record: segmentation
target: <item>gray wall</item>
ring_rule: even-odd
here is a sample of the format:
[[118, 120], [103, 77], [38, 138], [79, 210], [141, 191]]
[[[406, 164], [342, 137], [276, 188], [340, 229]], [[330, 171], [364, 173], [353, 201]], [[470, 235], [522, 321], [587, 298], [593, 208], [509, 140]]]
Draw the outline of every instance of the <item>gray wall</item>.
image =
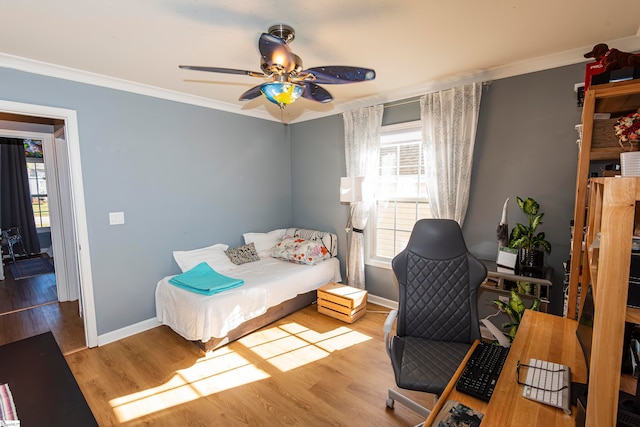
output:
[[[344, 141], [342, 115], [337, 115], [289, 126], [130, 93], [0, 68], [0, 99], [77, 110], [98, 332], [102, 334], [155, 317], [154, 292], [158, 279], [179, 272], [171, 251], [195, 248], [219, 242], [240, 245], [242, 232], [265, 231], [290, 225], [334, 231], [339, 235], [340, 259], [344, 260], [344, 229], [349, 207], [338, 202], [339, 178], [345, 174]], [[569, 256], [569, 222], [572, 217], [576, 166], [575, 126], [580, 120], [580, 110], [575, 107], [574, 83], [583, 79], [584, 65], [577, 65], [496, 81], [483, 94], [469, 208], [463, 230], [470, 249], [479, 256], [493, 257], [496, 249], [495, 231], [505, 197], [530, 196], [538, 200], [546, 213], [544, 229], [554, 248], [548, 262], [556, 269], [553, 310], [561, 310], [561, 262]], [[397, 299], [397, 287], [389, 269], [366, 267], [368, 292], [391, 300]], [[409, 103], [390, 108], [385, 113], [385, 124], [418, 119], [419, 104]], [[108, 226], [108, 213], [112, 211], [125, 211], [125, 225]], [[510, 224], [524, 220], [511, 202]]]
[[295, 226], [334, 232], [338, 237], [338, 251], [342, 266], [342, 274], [344, 278], [344, 265], [346, 241], [345, 230], [349, 206], [339, 202], [339, 194], [340, 178], [346, 174], [343, 119], [341, 114], [289, 126], [292, 144], [291, 149], [292, 172], [293, 220]]
[[[569, 223], [573, 216], [577, 154], [575, 125], [580, 123], [581, 110], [576, 107], [574, 84], [583, 80], [585, 65], [579, 64], [495, 81], [483, 91], [474, 158], [470, 202], [463, 230], [468, 247], [475, 255], [494, 260], [497, 246], [495, 233], [505, 199], [510, 197], [509, 212], [510, 227], [525, 220], [515, 201], [516, 196], [532, 197], [538, 201], [545, 215], [543, 228], [553, 248], [546, 262], [555, 269], [551, 311], [562, 313], [562, 264], [569, 256]], [[343, 228], [349, 209], [339, 204], [338, 197], [339, 176], [344, 176], [345, 169], [342, 116], [334, 116], [291, 126], [294, 197], [293, 202], [293, 218], [295, 223], [305, 221], [309, 227], [333, 226]], [[397, 286], [393, 275], [389, 269], [366, 266], [366, 288], [372, 294], [397, 301]], [[385, 109], [383, 124], [389, 124], [419, 119], [419, 103], [406, 103]], [[340, 255], [344, 261], [344, 231], [339, 234], [342, 247]], [[491, 302], [483, 305], [494, 311]], [[322, 164], [315, 159], [322, 159], [328, 163]], [[494, 296], [488, 295], [483, 299], [490, 300]]]
[[[265, 231], [289, 225], [292, 221], [290, 147], [286, 125], [135, 94], [0, 68], [0, 99], [77, 110], [81, 157], [91, 257], [98, 334], [102, 334], [155, 317], [154, 291], [158, 279], [180, 272], [172, 257], [172, 251], [197, 248], [215, 243], [240, 244], [242, 232]], [[124, 211], [125, 225], [113, 226], [108, 225], [108, 212]]]

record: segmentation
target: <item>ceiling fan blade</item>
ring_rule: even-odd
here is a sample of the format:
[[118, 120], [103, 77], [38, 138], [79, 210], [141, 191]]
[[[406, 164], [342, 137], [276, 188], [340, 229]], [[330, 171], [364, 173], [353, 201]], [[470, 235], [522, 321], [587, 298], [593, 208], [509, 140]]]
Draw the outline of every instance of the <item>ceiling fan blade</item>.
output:
[[305, 82], [305, 89], [302, 95], [304, 98], [318, 102], [323, 103], [331, 102], [333, 99], [332, 95], [325, 89], [318, 85], [312, 82]]
[[256, 98], [262, 94], [261, 90], [260, 90], [262, 85], [258, 85], [258, 86], [253, 87], [242, 94], [239, 98], [240, 101], [247, 101]]
[[265, 77], [264, 73], [245, 70], [215, 67], [199, 66], [183, 65], [179, 65], [179, 68], [200, 71], [220, 73], [231, 74], [244, 75], [248, 75], [254, 77]]
[[366, 68], [346, 66], [326, 66], [322, 67], [315, 67], [304, 70], [316, 76], [315, 82], [322, 84], [342, 84], [366, 81], [375, 79], [376, 74], [374, 70]]
[[264, 63], [270, 66], [279, 66], [287, 73], [293, 71], [296, 66], [296, 59], [290, 48], [285, 41], [280, 38], [263, 32], [259, 40], [259, 49]]

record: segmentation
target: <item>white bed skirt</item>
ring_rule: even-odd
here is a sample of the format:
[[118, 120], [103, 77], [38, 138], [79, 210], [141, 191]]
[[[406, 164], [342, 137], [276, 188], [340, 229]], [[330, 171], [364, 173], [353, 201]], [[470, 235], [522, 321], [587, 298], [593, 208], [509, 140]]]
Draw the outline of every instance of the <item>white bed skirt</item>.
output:
[[263, 314], [270, 308], [304, 293], [310, 292], [332, 281], [337, 282], [341, 280], [339, 262], [337, 258], [331, 258], [313, 266], [301, 265], [268, 257], [258, 261], [240, 265], [235, 269], [223, 272], [226, 276], [243, 279], [245, 284], [237, 288], [209, 296], [197, 294], [167, 283], [172, 276], [164, 278], [158, 282], [156, 290], [156, 312], [157, 320], [166, 325], [187, 340], [207, 342], [210, 338], [221, 338], [243, 323]]

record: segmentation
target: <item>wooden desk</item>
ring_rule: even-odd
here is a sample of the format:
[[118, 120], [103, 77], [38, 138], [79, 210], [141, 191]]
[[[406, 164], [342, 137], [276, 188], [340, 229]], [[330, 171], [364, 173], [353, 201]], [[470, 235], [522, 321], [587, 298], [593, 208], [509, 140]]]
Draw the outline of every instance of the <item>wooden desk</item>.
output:
[[576, 407], [572, 407], [572, 415], [566, 415], [563, 410], [526, 399], [522, 395], [522, 387], [516, 383], [516, 365], [519, 360], [526, 364], [531, 357], [567, 365], [571, 368], [572, 382], [586, 383], [586, 366], [580, 346], [575, 334], [577, 321], [541, 312], [527, 310], [523, 318], [489, 404], [455, 390], [455, 385], [464, 368], [467, 359], [475, 347], [474, 345], [441, 396], [424, 425], [431, 426], [433, 420], [444, 403], [448, 400], [456, 400], [483, 413], [482, 427], [501, 426], [539, 425], [544, 426], [575, 426]]

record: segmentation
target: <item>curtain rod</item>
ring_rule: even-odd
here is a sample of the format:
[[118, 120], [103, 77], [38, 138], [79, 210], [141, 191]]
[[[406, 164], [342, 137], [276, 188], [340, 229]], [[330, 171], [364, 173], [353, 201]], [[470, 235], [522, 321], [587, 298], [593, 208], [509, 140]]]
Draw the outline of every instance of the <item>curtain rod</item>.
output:
[[[396, 101], [388, 103], [383, 104], [384, 109], [385, 108], [394, 107], [405, 105], [407, 104], [418, 103], [420, 102], [420, 97], [414, 97], [416, 98], [412, 98], [404, 100]], [[494, 81], [485, 81], [487, 82], [482, 82], [482, 87], [486, 87], [490, 86], [493, 82]]]

